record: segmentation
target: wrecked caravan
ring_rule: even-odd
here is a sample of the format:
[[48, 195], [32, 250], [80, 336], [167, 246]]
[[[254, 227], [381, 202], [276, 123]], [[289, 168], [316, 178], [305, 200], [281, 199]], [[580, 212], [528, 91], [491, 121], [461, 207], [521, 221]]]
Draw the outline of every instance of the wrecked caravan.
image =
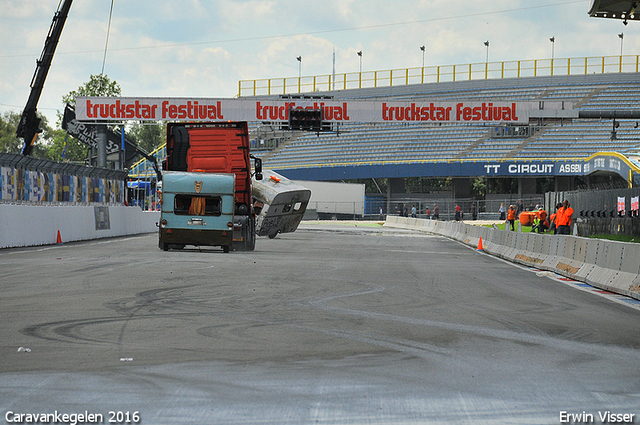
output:
[[311, 191], [270, 170], [263, 170], [264, 179], [260, 181], [254, 180], [252, 194], [257, 215], [256, 226], [256, 232], [258, 236], [267, 236], [272, 239], [279, 233], [289, 233], [295, 231], [303, 217], [311, 195]]

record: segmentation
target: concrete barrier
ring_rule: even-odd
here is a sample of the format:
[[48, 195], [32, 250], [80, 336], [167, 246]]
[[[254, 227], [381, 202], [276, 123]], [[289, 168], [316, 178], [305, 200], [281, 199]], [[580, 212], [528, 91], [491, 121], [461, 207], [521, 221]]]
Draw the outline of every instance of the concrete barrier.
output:
[[485, 251], [493, 255], [497, 255], [503, 245], [503, 236], [504, 232], [493, 232], [492, 229], [484, 228], [486, 231], [483, 237], [483, 246]]
[[517, 236], [519, 234], [516, 232], [508, 232], [507, 237], [507, 251], [506, 249], [503, 257], [511, 261], [513, 261], [518, 252], [517, 252], [520, 241]]
[[584, 259], [584, 263], [576, 275], [575, 279], [587, 282], [588, 276], [596, 271], [596, 260], [598, 256], [600, 251], [604, 248], [605, 243], [603, 241], [595, 239], [586, 244], [586, 250]]
[[1, 203], [0, 208], [0, 248], [46, 245], [56, 243], [59, 231], [62, 242], [76, 241], [154, 232], [157, 231], [156, 223], [160, 216], [160, 212], [144, 212], [138, 207], [95, 205], [50, 205], [16, 204]]
[[560, 270], [562, 274], [568, 277], [575, 278], [584, 261], [580, 261], [575, 258], [576, 246], [578, 237], [570, 236], [561, 237], [564, 243], [564, 250], [558, 252], [557, 262], [554, 267], [555, 270]]
[[640, 254], [640, 247], [635, 244], [631, 244], [611, 241], [603, 241], [604, 249], [600, 250], [596, 259], [596, 264], [592, 271], [586, 275], [586, 282], [610, 291], [640, 299], [640, 281], [639, 277], [640, 269], [640, 265], [638, 261]]
[[483, 249], [488, 253], [514, 262], [554, 272], [602, 289], [632, 297], [640, 300], [640, 244], [626, 243], [572, 236], [514, 232], [474, 226], [459, 222], [447, 222], [407, 218], [390, 215], [384, 225], [426, 231], [454, 239], [476, 248], [481, 236], [483, 240]]
[[492, 253], [502, 258], [506, 258], [507, 251], [511, 249], [508, 245], [511, 232], [507, 232], [501, 231], [499, 232], [492, 229], [492, 240], [496, 240], [496, 245]]
[[545, 236], [533, 233], [529, 235], [525, 234], [521, 234], [521, 238], [523, 239], [523, 245], [521, 249], [519, 249], [515, 257], [515, 261], [519, 262], [528, 266], [540, 268], [544, 260], [544, 256], [542, 254], [542, 240]]

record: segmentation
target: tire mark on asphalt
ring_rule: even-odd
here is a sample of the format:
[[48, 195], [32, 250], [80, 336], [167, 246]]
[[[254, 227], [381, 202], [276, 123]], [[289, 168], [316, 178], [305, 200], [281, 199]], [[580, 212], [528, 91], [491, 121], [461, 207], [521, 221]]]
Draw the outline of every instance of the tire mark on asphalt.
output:
[[[555, 349], [592, 355], [600, 357], [605, 353], [609, 358], [614, 355], [624, 359], [637, 358], [640, 362], [640, 354], [637, 349], [618, 346], [569, 340], [559, 338], [542, 334], [530, 334], [514, 331], [494, 329], [484, 327], [401, 316], [384, 313], [378, 313], [356, 309], [332, 306], [326, 304], [334, 300], [383, 292], [385, 288], [377, 287], [372, 289], [350, 293], [325, 297], [306, 302], [311, 307], [344, 315], [356, 316], [370, 319], [401, 323], [407, 325], [413, 325], [475, 335], [475, 336], [492, 338], [522, 343], [545, 346]], [[351, 333], [334, 330], [325, 330], [318, 328], [318, 332], [331, 332], [348, 338]], [[395, 344], [398, 348], [405, 344], [389, 341], [380, 341], [384, 344]], [[370, 338], [371, 342], [376, 342], [376, 338]], [[362, 338], [362, 336], [354, 335], [354, 338]], [[415, 344], [411, 343], [412, 348], [416, 348]]]
[[[23, 328], [20, 332], [26, 335], [48, 340], [84, 344], [98, 343], [122, 345], [128, 324], [134, 320], [155, 319], [159, 317], [172, 318], [190, 317], [203, 313], [193, 311], [193, 307], [199, 303], [184, 297], [183, 291], [195, 285], [184, 285], [178, 287], [153, 289], [141, 292], [132, 297], [128, 297], [108, 302], [104, 304], [107, 308], [114, 310], [121, 315], [97, 318], [77, 319], [44, 323], [33, 325]], [[99, 325], [112, 324], [121, 323], [121, 328], [115, 341], [109, 339], [92, 337], [83, 332], [84, 328]]]
[[98, 325], [126, 322], [133, 320], [139, 320], [156, 319], [160, 317], [173, 318], [179, 318], [199, 315], [201, 313], [170, 313], [166, 314], [150, 314], [127, 317], [119, 316], [110, 316], [92, 319], [80, 319], [43, 323], [29, 326], [19, 330], [22, 334], [33, 337], [46, 340], [79, 344], [93, 344], [97, 343], [101, 344], [120, 345], [120, 339], [112, 340], [101, 338], [91, 337], [82, 332], [83, 328]]

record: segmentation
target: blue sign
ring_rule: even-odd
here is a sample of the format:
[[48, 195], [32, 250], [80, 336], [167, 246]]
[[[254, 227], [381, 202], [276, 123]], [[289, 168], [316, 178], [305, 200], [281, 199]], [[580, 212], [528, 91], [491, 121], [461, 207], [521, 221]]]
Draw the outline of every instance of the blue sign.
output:
[[424, 161], [402, 162], [369, 162], [308, 167], [299, 167], [273, 170], [292, 180], [320, 180], [331, 181], [347, 179], [380, 178], [425, 177], [547, 177], [570, 176], [584, 176], [597, 172], [607, 172], [619, 174], [623, 179], [628, 180], [630, 171], [640, 172], [630, 161], [620, 154], [612, 153], [600, 153], [586, 159], [564, 160], [507, 160], [485, 161]]

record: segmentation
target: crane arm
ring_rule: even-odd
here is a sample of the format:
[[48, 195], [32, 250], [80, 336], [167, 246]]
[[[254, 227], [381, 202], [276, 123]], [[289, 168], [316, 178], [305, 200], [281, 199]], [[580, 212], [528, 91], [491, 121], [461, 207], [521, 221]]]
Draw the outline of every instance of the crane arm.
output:
[[17, 128], [17, 136], [24, 139], [24, 145], [22, 151], [22, 155], [30, 155], [34, 143], [39, 131], [40, 120], [37, 116], [37, 106], [56, 48], [71, 6], [72, 0], [65, 0], [59, 7], [55, 14], [40, 58], [36, 63], [36, 69], [30, 85], [31, 92]]

